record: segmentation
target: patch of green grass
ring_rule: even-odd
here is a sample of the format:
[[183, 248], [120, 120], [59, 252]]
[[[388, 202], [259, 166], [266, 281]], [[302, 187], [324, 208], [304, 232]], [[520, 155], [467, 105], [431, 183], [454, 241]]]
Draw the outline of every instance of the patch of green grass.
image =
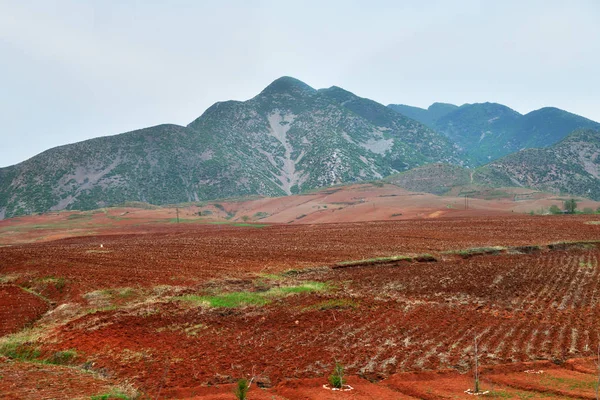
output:
[[66, 284], [66, 279], [63, 277], [48, 276], [35, 280], [36, 282], [44, 284], [53, 284], [58, 291], [61, 292], [64, 288]]
[[124, 400], [132, 400], [133, 398], [126, 395], [126, 394], [116, 391], [108, 393], [92, 396], [91, 396], [90, 400], [111, 400], [115, 399]]
[[79, 213], [75, 214], [68, 215], [66, 219], [69, 220], [91, 219], [91, 214], [85, 213]]
[[216, 308], [233, 308], [250, 305], [262, 306], [268, 304], [274, 299], [296, 294], [327, 290], [328, 286], [326, 283], [318, 282], [306, 282], [300, 285], [276, 287], [262, 292], [239, 292], [223, 293], [209, 296], [193, 295], [186, 295], [173, 297], [173, 300], [200, 303]]
[[272, 274], [264, 273], [259, 275], [261, 276], [259, 277], [273, 281], [280, 281], [285, 279], [284, 277], [278, 274]]
[[35, 344], [39, 337], [39, 332], [32, 329], [26, 329], [19, 332], [0, 338], [0, 355], [13, 359], [23, 361], [33, 361], [38, 359], [41, 353]]
[[15, 360], [24, 361], [32, 361], [38, 359], [41, 353], [37, 347], [31, 344], [25, 343], [21, 343], [17, 341], [13, 341], [12, 340], [0, 344], [0, 354], [4, 356]]
[[472, 248], [459, 250], [447, 251], [443, 254], [456, 254], [465, 257], [477, 255], [481, 255], [488, 254], [490, 255], [499, 254], [506, 250], [506, 248], [501, 246], [494, 246], [490, 247], [482, 247]]
[[540, 383], [545, 386], [556, 387], [565, 387], [571, 390], [595, 390], [597, 383], [595, 379], [583, 380], [576, 379], [563, 377], [557, 377], [546, 374], [543, 377]]
[[342, 266], [348, 266], [361, 264], [378, 263], [382, 263], [394, 261], [412, 261], [413, 257], [408, 256], [404, 255], [399, 255], [397, 256], [381, 257], [365, 259], [357, 260], [353, 260], [343, 261], [336, 264]]
[[93, 308], [86, 310], [86, 314], [94, 314], [99, 312], [103, 312], [115, 310], [117, 309], [117, 306], [116, 305], [112, 305], [110, 306], [94, 308]]
[[270, 301], [264, 297], [262, 293], [246, 292], [234, 292], [230, 293], [226, 293], [213, 296], [206, 296], [190, 295], [178, 296], [173, 299], [178, 300], [191, 302], [206, 303], [211, 307], [220, 308], [233, 308], [245, 305], [259, 305], [259, 306], [267, 304]]
[[328, 285], [322, 282], [306, 282], [302, 284], [297, 286], [289, 286], [275, 287], [264, 293], [264, 295], [274, 297], [279, 297], [284, 296], [290, 294], [294, 294], [311, 292], [316, 291], [322, 291], [326, 289]]

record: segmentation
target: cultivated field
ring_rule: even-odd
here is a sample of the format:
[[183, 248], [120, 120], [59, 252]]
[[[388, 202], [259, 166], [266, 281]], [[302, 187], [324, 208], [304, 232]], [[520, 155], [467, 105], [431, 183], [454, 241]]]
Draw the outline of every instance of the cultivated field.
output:
[[[595, 398], [596, 371], [595, 360], [600, 335], [600, 228], [598, 216], [481, 216], [353, 223], [278, 225], [180, 223], [126, 223], [108, 218], [105, 226], [78, 226], [71, 237], [53, 240], [35, 231], [48, 229], [40, 216], [39, 229], [15, 224], [13, 236], [5, 234], [0, 259], [0, 392], [5, 399], [86, 398], [95, 395], [133, 396], [137, 392], [143, 398], [194, 398], [233, 399], [232, 384], [241, 377], [255, 377], [249, 399], [411, 399], [470, 398], [464, 391], [473, 387], [474, 339], [478, 341], [482, 385], [489, 397], [516, 398]], [[322, 388], [336, 360], [345, 365], [353, 391], [338, 394]], [[9, 232], [6, 220], [0, 228]]]

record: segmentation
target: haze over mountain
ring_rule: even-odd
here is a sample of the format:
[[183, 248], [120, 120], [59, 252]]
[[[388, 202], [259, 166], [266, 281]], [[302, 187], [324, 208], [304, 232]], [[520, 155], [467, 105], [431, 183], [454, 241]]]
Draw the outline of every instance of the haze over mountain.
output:
[[389, 105], [390, 108], [404, 115], [417, 120], [448, 137], [473, 158], [471, 158], [476, 165], [481, 165], [511, 153], [527, 148], [538, 148], [550, 146], [558, 142], [576, 129], [583, 128], [600, 129], [599, 123], [554, 107], [546, 107], [523, 115], [504, 105], [493, 103], [466, 104], [459, 107], [451, 104], [435, 103], [427, 109], [423, 109], [404, 105]]
[[255, 97], [247, 101], [229, 101], [216, 103], [188, 126], [162, 125], [113, 136], [98, 138], [49, 150], [22, 163], [0, 170], [0, 218], [29, 213], [66, 209], [90, 209], [130, 201], [139, 201], [161, 204], [250, 195], [278, 196], [338, 183], [378, 179], [390, 174], [432, 162], [463, 164], [460, 154], [449, 139], [416, 121], [405, 117], [380, 104], [336, 87], [317, 90], [293, 78], [283, 77], [273, 82]]

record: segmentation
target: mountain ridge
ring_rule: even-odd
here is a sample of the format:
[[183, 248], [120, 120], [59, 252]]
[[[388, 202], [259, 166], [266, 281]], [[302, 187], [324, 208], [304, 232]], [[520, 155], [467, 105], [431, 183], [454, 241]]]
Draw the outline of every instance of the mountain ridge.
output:
[[394, 111], [408, 114], [454, 141], [465, 153], [469, 154], [474, 165], [482, 165], [511, 153], [527, 148], [548, 147], [558, 142], [578, 128], [600, 129], [600, 123], [555, 107], [546, 107], [523, 114], [499, 103], [486, 102], [482, 103], [463, 104], [459, 107], [452, 105], [444, 105], [440, 108], [440, 103], [435, 103], [427, 109], [395, 104], [387, 105]]
[[215, 103], [187, 126], [164, 124], [112, 136], [107, 136], [51, 149], [21, 163], [0, 170], [0, 217], [64, 209], [91, 209], [127, 201], [139, 201], [161, 204], [251, 195], [279, 196], [344, 182], [357, 182], [381, 178], [392, 173], [435, 161], [462, 164], [461, 157], [449, 140], [418, 122], [395, 113], [383, 105], [345, 91], [341, 92], [350, 102], [345, 104], [331, 91], [319, 91], [294, 78], [284, 76], [274, 81], [256, 96], [246, 101], [227, 101]]

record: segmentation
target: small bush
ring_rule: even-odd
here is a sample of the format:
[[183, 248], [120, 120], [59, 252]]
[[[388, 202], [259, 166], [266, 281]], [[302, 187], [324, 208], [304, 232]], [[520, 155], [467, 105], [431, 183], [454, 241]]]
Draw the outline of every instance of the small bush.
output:
[[549, 211], [550, 213], [555, 215], [560, 214], [562, 214], [562, 212], [560, 208], [556, 205], [551, 205], [549, 209]]
[[247, 398], [247, 394], [249, 390], [248, 380], [244, 378], [243, 378], [239, 380], [238, 379], [237, 386], [234, 391], [235, 397], [239, 400], [246, 400]]
[[334, 388], [341, 389], [345, 383], [344, 374], [344, 369], [343, 365], [337, 362], [335, 364], [333, 373], [329, 376], [329, 383], [333, 389]]

